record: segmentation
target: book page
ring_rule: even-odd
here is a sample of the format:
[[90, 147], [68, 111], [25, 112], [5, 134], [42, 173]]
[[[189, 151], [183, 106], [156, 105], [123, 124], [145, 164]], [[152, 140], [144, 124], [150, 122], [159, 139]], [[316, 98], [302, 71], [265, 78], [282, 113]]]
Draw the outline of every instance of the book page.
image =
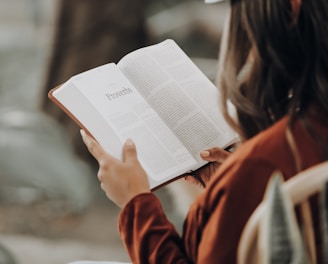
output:
[[161, 43], [134, 51], [123, 58], [118, 64], [121, 70], [127, 77], [138, 89], [143, 96], [175, 134], [180, 141], [184, 144], [192, 155], [200, 164], [205, 163], [199, 156], [200, 151], [213, 147], [226, 147], [236, 140], [236, 135], [225, 121], [220, 111], [219, 99], [219, 94], [215, 85], [208, 79], [182, 50], [177, 45], [173, 40], [167, 40]]
[[[115, 64], [108, 64], [88, 71], [73, 77], [69, 83], [75, 87], [75, 91], [79, 91], [90, 103], [88, 108], [83, 109], [83, 105], [74, 113], [80, 122], [90, 129], [89, 131], [104, 148], [109, 153], [121, 160], [121, 155], [122, 145], [127, 138], [132, 138], [136, 145], [140, 162], [150, 178], [151, 188], [167, 180], [167, 177], [171, 177], [178, 176], [184, 172], [191, 166], [197, 163], [183, 145], [174, 135], [167, 126], [128, 80], [124, 76], [120, 71]], [[102, 117], [103, 121], [94, 121], [97, 115], [89, 111], [95, 111]], [[60, 96], [57, 91], [55, 95], [59, 98], [67, 98], [72, 96]], [[75, 99], [76, 105], [81, 105], [80, 100]], [[106, 128], [103, 124], [107, 124]]]

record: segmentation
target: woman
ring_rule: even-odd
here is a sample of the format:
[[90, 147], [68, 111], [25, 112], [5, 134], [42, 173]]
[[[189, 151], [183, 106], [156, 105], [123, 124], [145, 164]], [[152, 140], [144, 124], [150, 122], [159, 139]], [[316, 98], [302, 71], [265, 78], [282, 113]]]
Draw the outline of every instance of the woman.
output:
[[[119, 228], [121, 236], [133, 263], [235, 263], [237, 248], [241, 233], [248, 218], [262, 199], [268, 180], [274, 170], [281, 170], [286, 180], [299, 171], [328, 159], [328, 61], [328, 1], [321, 0], [231, 0], [231, 9], [221, 59], [220, 87], [224, 98], [224, 104], [228, 99], [235, 105], [237, 112], [237, 120], [230, 117], [225, 110], [227, 120], [240, 134], [244, 142], [219, 168], [211, 177], [204, 191], [196, 198], [185, 220], [182, 238], [165, 216], [158, 199], [150, 191], [145, 173], [138, 161], [134, 144], [128, 139], [123, 149], [124, 157], [122, 162], [116, 160], [104, 152], [102, 148], [82, 131], [83, 140], [100, 165], [98, 176], [102, 188], [110, 199], [123, 208], [119, 218]], [[223, 153], [213, 150], [203, 152], [204, 159], [213, 160], [213, 155]]]

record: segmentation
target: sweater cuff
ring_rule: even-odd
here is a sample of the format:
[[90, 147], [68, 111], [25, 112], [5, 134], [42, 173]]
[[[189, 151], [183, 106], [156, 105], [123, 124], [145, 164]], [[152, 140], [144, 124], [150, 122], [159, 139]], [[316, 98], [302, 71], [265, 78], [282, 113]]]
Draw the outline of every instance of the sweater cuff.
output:
[[138, 214], [143, 213], [147, 220], [147, 214], [153, 214], [155, 209], [155, 211], [159, 211], [158, 213], [161, 215], [165, 215], [162, 209], [162, 208], [161, 204], [159, 200], [153, 193], [149, 192], [150, 193], [142, 193], [135, 196], [128, 202], [122, 210], [119, 215], [118, 222], [118, 226], [120, 233], [123, 225], [124, 227], [128, 221], [129, 223], [129, 218], [133, 217]]

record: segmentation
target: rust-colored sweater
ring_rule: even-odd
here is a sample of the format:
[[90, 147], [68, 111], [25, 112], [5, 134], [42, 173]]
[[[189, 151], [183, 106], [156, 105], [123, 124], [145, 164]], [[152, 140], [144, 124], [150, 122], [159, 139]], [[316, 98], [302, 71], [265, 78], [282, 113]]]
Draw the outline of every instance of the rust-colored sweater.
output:
[[[248, 218], [262, 199], [269, 178], [274, 170], [280, 170], [286, 179], [292, 177], [296, 172], [295, 161], [287, 143], [285, 134], [287, 123], [287, 116], [274, 125], [246, 142], [232, 155], [223, 163], [206, 188], [196, 199], [190, 209], [185, 221], [182, 238], [166, 217], [159, 201], [154, 194], [148, 193], [138, 195], [130, 200], [119, 216], [119, 231], [133, 263], [178, 263], [231, 264], [236, 263], [236, 252], [241, 233]], [[293, 133], [301, 156], [303, 169], [315, 164], [321, 161], [318, 148], [300, 122], [293, 126]], [[328, 125], [318, 124], [320, 133], [327, 138], [328, 132]]]

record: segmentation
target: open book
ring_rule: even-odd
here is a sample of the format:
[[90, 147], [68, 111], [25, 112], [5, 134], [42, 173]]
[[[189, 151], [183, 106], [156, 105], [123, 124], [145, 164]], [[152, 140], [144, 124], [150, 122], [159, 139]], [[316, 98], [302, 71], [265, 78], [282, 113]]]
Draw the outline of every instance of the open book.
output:
[[65, 111], [68, 115], [98, 141], [108, 153], [120, 159], [123, 144], [127, 138], [131, 138], [136, 144], [139, 160], [149, 177], [150, 186], [153, 190], [160, 186], [169, 182], [188, 172], [195, 170], [207, 163], [199, 157], [200, 151], [213, 147], [225, 148], [234, 143], [237, 139], [236, 133], [232, 131], [225, 121], [220, 111], [218, 89], [200, 70], [173, 40], [166, 40], [161, 43], [135, 50], [123, 57], [118, 64], [111, 63], [103, 65], [71, 77], [68, 81], [50, 91], [49, 98]]

